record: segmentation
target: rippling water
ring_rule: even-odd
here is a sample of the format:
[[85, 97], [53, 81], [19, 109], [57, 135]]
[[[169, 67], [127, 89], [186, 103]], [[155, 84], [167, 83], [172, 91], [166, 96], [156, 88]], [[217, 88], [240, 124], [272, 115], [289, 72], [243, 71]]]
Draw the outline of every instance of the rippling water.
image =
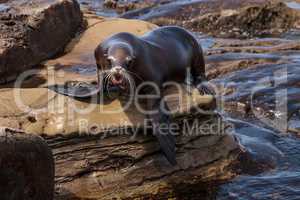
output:
[[[257, 67], [249, 69], [242, 69], [212, 80], [215, 84], [226, 84], [235, 90], [225, 96], [225, 101], [230, 102], [253, 103], [253, 108], [260, 108], [263, 114], [259, 113], [258, 116], [250, 116], [246, 114], [240, 120], [228, 118], [235, 126], [234, 134], [238, 136], [240, 140], [255, 161], [261, 164], [266, 163], [272, 167], [256, 175], [242, 175], [229, 182], [222, 185], [218, 188], [217, 199], [225, 200], [230, 199], [244, 200], [260, 199], [258, 200], [273, 199], [283, 199], [296, 200], [300, 199], [300, 138], [288, 132], [284, 129], [294, 128], [296, 129], [300, 127], [300, 117], [296, 116], [286, 124], [279, 126], [281, 115], [288, 115], [300, 111], [300, 50], [294, 51], [278, 51], [270, 53], [232, 53], [234, 52], [225, 53], [221, 56], [216, 55], [208, 56], [208, 61], [218, 59], [223, 61], [246, 60], [266, 60], [269, 64], [264, 63]], [[277, 104], [281, 105], [285, 95], [287, 98], [286, 106], [286, 110], [275, 109]], [[300, 37], [286, 37], [292, 40], [299, 41]], [[255, 94], [251, 95], [257, 86], [258, 88]]]
[[299, 157], [300, 149], [300, 143], [299, 139], [290, 135], [280, 136], [276, 132], [256, 126], [252, 124], [241, 121], [237, 121], [233, 120], [236, 125], [236, 135], [238, 135], [242, 143], [258, 162], [265, 162], [273, 164], [275, 168], [256, 175], [243, 175], [236, 178], [230, 182], [220, 186], [217, 196], [217, 199], [227, 200], [228, 199], [259, 199], [263, 200], [268, 199], [285, 199], [294, 200], [299, 199], [300, 191], [300, 161]]
[[[231, 40], [225, 41], [225, 46], [214, 47], [218, 39], [206, 36], [199, 33], [195, 33], [207, 54], [208, 69], [217, 67], [221, 63], [232, 62], [239, 61], [242, 65], [244, 60], [249, 63], [250, 68], [238, 68], [215, 78], [210, 81], [216, 85], [228, 85], [233, 90], [224, 96], [226, 102], [239, 102], [246, 105], [252, 100], [252, 104], [253, 108], [262, 112], [256, 113], [243, 113], [243, 116], [232, 114], [236, 109], [230, 110], [224, 113], [228, 120], [235, 125], [234, 133], [240, 140], [250, 154], [252, 159], [256, 161], [259, 165], [266, 165], [266, 168], [258, 173], [252, 173], [257, 169], [249, 169], [243, 172], [244, 174], [218, 187], [216, 194], [216, 199], [225, 200], [229, 199], [246, 200], [258, 199], [264, 200], [269, 199], [296, 200], [300, 200], [300, 142], [299, 137], [289, 132], [291, 130], [299, 130], [300, 126], [300, 117], [296, 115], [300, 108], [300, 48], [283, 49], [275, 45], [282, 44], [299, 42], [300, 38], [300, 31], [292, 30], [279, 38], [269, 38], [246, 41], [239, 41]], [[195, 1], [168, 1], [162, 5], [134, 10], [121, 15], [127, 18], [149, 19], [154, 17], [163, 15], [169, 12], [175, 12], [184, 5], [201, 2]], [[100, 0], [96, 2], [90, 0], [80, 0], [92, 10], [96, 11], [99, 15], [110, 16], [118, 16], [118, 13], [113, 10], [103, 8]], [[286, 113], [292, 116], [288, 124], [280, 127], [280, 118]], [[283, 94], [287, 96], [287, 103], [286, 110], [277, 109], [276, 106], [284, 104]], [[300, 9], [300, 4], [290, 0], [286, 5], [296, 9]], [[237, 43], [237, 49], [233, 49], [230, 44]], [[220, 50], [224, 53], [207, 53]], [[259, 52], [250, 52], [254, 49]], [[257, 86], [257, 91], [253, 94]], [[251, 166], [255, 168], [259, 166]]]

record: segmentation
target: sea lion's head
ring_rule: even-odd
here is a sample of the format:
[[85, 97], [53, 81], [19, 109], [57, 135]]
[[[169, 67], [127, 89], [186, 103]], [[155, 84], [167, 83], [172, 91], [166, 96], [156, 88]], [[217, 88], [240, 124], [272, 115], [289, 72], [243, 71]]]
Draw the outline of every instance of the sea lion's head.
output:
[[130, 73], [130, 68], [133, 63], [134, 59], [134, 53], [132, 48], [129, 44], [121, 42], [117, 42], [109, 46], [107, 50], [107, 54], [104, 55], [106, 64], [106, 69], [107, 75], [106, 79], [109, 85], [112, 86], [116, 86], [122, 89], [128, 89], [134, 85], [132, 77]]

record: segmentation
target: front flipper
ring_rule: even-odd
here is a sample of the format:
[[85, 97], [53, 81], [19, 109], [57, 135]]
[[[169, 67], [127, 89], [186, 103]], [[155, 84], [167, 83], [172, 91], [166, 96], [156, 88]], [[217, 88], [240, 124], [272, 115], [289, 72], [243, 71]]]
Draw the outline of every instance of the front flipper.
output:
[[[170, 119], [167, 113], [164, 113], [160, 107], [160, 100], [151, 100], [149, 109], [154, 110], [158, 110], [158, 112], [154, 114], [149, 114], [148, 117], [151, 120], [153, 129], [153, 134], [158, 140], [161, 149], [166, 158], [169, 162], [170, 164], [175, 165], [177, 164], [176, 159], [176, 153], [175, 138], [174, 134], [170, 131]], [[164, 101], [165, 107], [167, 110], [167, 106]]]
[[63, 85], [52, 85], [47, 87], [47, 88], [56, 92], [57, 93], [68, 96], [72, 97], [81, 98], [89, 98], [93, 96], [98, 95], [101, 91], [102, 88], [100, 88], [95, 85], [83, 82], [74, 81], [70, 81]]

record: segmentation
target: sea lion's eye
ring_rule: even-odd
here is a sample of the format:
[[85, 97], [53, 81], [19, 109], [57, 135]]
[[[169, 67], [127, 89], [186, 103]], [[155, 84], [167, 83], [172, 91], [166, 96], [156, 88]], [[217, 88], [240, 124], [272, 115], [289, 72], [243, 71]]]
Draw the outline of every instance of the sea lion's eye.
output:
[[129, 62], [133, 59], [129, 56], [127, 56], [126, 59], [127, 62]]
[[112, 65], [111, 60], [107, 59], [105, 59], [106, 66], [109, 67]]
[[126, 60], [127, 64], [130, 65], [131, 64], [133, 60], [132, 57], [128, 56], [127, 55]]
[[106, 61], [110, 67], [112, 64], [113, 59], [111, 57], [107, 57], [106, 60]]

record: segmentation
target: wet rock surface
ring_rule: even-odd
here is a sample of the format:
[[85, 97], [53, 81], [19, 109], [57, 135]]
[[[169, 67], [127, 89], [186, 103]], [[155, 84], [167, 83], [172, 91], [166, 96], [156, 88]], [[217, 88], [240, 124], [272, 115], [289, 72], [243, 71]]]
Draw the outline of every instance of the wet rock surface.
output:
[[16, 76], [25, 70], [29, 69], [45, 60], [50, 58], [61, 52], [65, 46], [77, 32], [82, 24], [82, 17], [79, 5], [76, 1], [70, 0], [57, 1], [55, 0], [42, 0], [28, 1], [10, 0], [1, 4], [0, 17], [0, 74], [2, 83], [7, 81], [14, 80]]
[[1, 200], [38, 200], [42, 199], [49, 200], [53, 200], [54, 186], [54, 162], [51, 150], [43, 139], [34, 135], [27, 134], [21, 131], [5, 128], [0, 128], [0, 184]]
[[218, 13], [214, 13], [208, 14], [192, 20], [186, 24], [186, 25], [194, 30], [200, 31], [211, 34], [218, 37], [245, 38], [249, 38], [257, 36], [263, 37], [270, 36], [277, 36], [297, 26], [297, 22], [300, 18], [299, 12], [287, 7], [282, 1], [278, 3], [269, 3], [264, 5], [252, 6], [247, 7], [240, 10], [224, 10]]
[[159, 25], [170, 25], [170, 24], [183, 26], [193, 31], [202, 32], [216, 37], [229, 38], [249, 38], [258, 37], [277, 36], [291, 29], [292, 28], [299, 27], [299, 22], [300, 16], [298, 12], [293, 9], [288, 7], [285, 3], [273, 1], [269, 2], [265, 1], [259, 2], [259, 1], [251, 3], [250, 1], [242, 3], [230, 4], [221, 4], [218, 6], [213, 7], [212, 3], [200, 3], [185, 9], [179, 15], [173, 16], [173, 14], [150, 18], [150, 21]]
[[299, 111], [299, 59], [300, 53], [298, 39], [276, 38], [258, 38], [250, 40], [230, 39], [215, 39], [213, 47], [206, 51], [207, 71], [211, 83], [215, 85], [224, 101], [223, 109], [225, 114], [233, 124], [236, 135], [250, 154], [251, 159], [257, 163], [250, 168], [246, 168], [243, 173], [247, 174], [260, 165], [264, 168], [263, 172], [260, 172], [249, 175], [245, 175], [235, 179], [230, 183], [225, 184], [220, 187], [217, 198], [222, 199], [263, 199], [271, 197], [276, 194], [279, 199], [284, 199], [287, 195], [296, 198], [299, 191], [297, 184], [299, 180], [298, 173], [299, 159], [297, 155], [299, 152], [299, 126], [300, 122]]
[[[248, 41], [244, 41], [235, 39], [217, 39], [214, 48], [207, 50], [207, 63], [208, 75], [214, 84], [226, 86], [220, 90], [228, 106], [227, 110], [236, 112], [237, 110], [243, 115], [248, 117], [253, 116], [264, 118], [266, 123], [284, 132], [290, 129], [296, 130], [290, 127], [296, 125], [292, 118], [298, 118], [298, 96], [299, 90], [298, 83], [298, 72], [300, 48], [297, 40], [292, 40], [276, 38], [260, 39]], [[281, 118], [279, 117], [287, 112], [287, 124], [282, 124], [282, 127], [278, 124]], [[285, 108], [278, 108], [284, 104], [288, 106]], [[281, 104], [278, 104], [279, 99], [283, 98]], [[283, 102], [285, 94], [287, 99]], [[282, 94], [282, 97], [277, 96]]]

